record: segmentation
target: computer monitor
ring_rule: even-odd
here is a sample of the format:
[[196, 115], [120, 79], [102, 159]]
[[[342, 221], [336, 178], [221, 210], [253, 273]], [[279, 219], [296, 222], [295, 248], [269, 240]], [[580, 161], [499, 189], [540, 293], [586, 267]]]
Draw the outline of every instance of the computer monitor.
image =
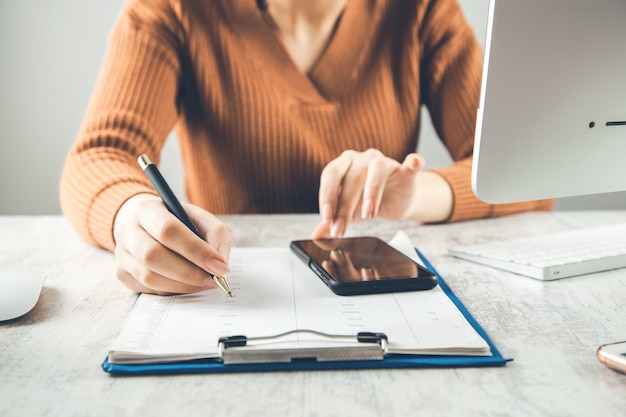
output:
[[477, 197], [489, 203], [497, 203], [613, 192], [626, 190], [626, 0], [490, 0], [480, 104], [477, 117], [472, 184]]

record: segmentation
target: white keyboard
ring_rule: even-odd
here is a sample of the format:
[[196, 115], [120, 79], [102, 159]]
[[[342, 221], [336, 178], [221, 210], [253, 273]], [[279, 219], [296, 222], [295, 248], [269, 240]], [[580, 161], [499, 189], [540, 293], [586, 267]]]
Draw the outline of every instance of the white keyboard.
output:
[[469, 246], [452, 248], [448, 251], [453, 256], [541, 280], [552, 280], [626, 267], [626, 223], [578, 230]]

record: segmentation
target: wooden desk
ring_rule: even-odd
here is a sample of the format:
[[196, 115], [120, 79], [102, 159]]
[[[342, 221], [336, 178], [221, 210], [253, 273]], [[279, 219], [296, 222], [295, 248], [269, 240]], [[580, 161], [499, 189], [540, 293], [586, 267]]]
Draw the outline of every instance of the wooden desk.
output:
[[[388, 239], [399, 229], [405, 230], [440, 272], [458, 296], [488, 332], [503, 355], [515, 358], [506, 367], [494, 368], [332, 371], [118, 378], [109, 376], [100, 369], [108, 346], [119, 331], [136, 297], [115, 280], [113, 255], [82, 242], [62, 217], [0, 217], [0, 268], [29, 267], [45, 271], [47, 278], [38, 306], [20, 320], [0, 324], [0, 416], [247, 416], [594, 416], [626, 416], [626, 376], [601, 366], [594, 354], [600, 344], [626, 339], [626, 269], [544, 283], [448, 257], [448, 246], [626, 221], [626, 211], [531, 213], [502, 218], [445, 225], [423, 226], [408, 222], [392, 223], [377, 221], [353, 226], [350, 234], [372, 234]], [[308, 237], [319, 217], [313, 215], [227, 216], [223, 219], [234, 228], [238, 246], [287, 246], [291, 239]]]

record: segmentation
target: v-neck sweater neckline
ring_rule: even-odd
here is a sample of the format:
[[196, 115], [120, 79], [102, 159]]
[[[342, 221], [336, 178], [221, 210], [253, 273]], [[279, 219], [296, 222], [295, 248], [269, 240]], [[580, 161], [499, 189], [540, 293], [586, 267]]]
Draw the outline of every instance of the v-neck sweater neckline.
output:
[[224, 12], [227, 19], [231, 22], [233, 31], [238, 34], [242, 47], [247, 49], [256, 66], [274, 80], [292, 95], [296, 94], [303, 101], [313, 103], [333, 102], [351, 87], [359, 75], [359, 70], [364, 67], [361, 63], [373, 39], [374, 35], [370, 29], [380, 17], [378, 3], [374, 1], [349, 1], [339, 18], [334, 31], [326, 47], [308, 72], [302, 71], [295, 63], [280, 39], [276, 28], [268, 21], [264, 11], [260, 10], [256, 0], [224, 2]]

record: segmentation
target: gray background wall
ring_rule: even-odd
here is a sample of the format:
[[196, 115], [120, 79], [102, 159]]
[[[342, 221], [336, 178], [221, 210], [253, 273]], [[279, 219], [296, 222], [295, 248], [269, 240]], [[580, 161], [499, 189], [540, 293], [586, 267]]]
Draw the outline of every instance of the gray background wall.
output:
[[[109, 32], [123, 5], [124, 0], [0, 0], [0, 214], [59, 214], [58, 183], [67, 150], [73, 142], [102, 63]], [[562, 199], [557, 202], [558, 209], [626, 208], [626, 192], [618, 194]], [[425, 155], [430, 167], [447, 165], [450, 161], [444, 149], [438, 142], [426, 115], [419, 151]], [[178, 195], [184, 198], [182, 188], [183, 174], [175, 138], [170, 138], [164, 150], [162, 168]], [[468, 19], [472, 24], [481, 43], [485, 35], [488, 0], [460, 0]]]

